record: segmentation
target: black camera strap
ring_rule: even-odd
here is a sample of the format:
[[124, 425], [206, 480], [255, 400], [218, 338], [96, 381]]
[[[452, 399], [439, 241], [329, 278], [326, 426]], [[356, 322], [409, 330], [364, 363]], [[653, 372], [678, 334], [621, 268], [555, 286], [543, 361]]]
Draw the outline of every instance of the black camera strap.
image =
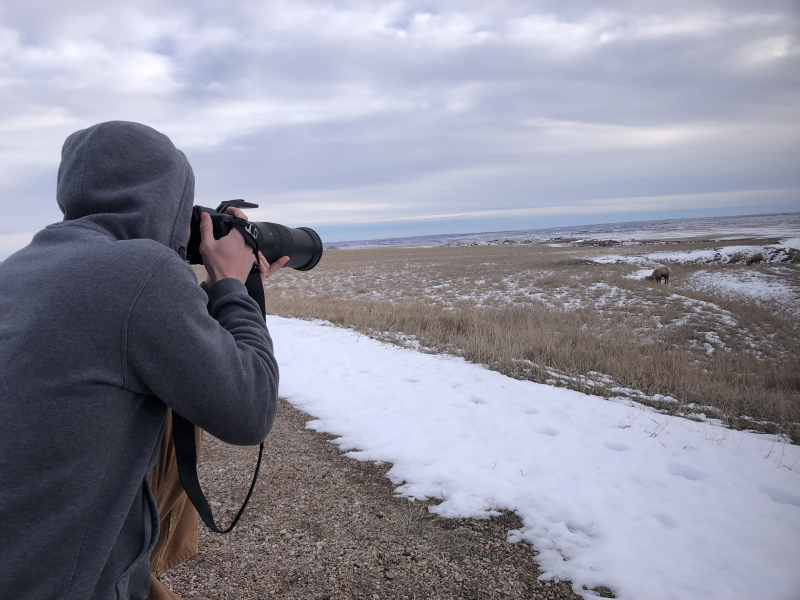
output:
[[[250, 222], [245, 219], [236, 217], [227, 221], [231, 226], [239, 231], [248, 245], [252, 248], [257, 262], [261, 261], [260, 260], [259, 254], [260, 250], [260, 245], [258, 239], [258, 231]], [[262, 312], [265, 312], [263, 304], [263, 284], [259, 279], [258, 284], [260, 291]], [[250, 287], [246, 281], [246, 286], [248, 286], [248, 292], [254, 299], [258, 298], [252, 294]], [[248, 279], [249, 282], [253, 274], [258, 271], [254, 271]]]
[[[180, 415], [173, 411], [173, 438], [180, 480], [189, 499], [192, 503], [205, 524], [212, 530], [218, 533], [228, 533], [234, 528], [242, 515], [252, 495], [257, 479], [263, 455], [264, 442], [260, 445], [257, 463], [251, 485], [243, 504], [229, 527], [223, 530], [218, 527], [214, 520], [212, 511], [199, 483], [197, 471], [197, 450], [195, 440], [194, 425]], [[266, 314], [263, 284], [258, 271], [251, 271], [245, 283], [248, 293], [258, 304], [264, 319]]]

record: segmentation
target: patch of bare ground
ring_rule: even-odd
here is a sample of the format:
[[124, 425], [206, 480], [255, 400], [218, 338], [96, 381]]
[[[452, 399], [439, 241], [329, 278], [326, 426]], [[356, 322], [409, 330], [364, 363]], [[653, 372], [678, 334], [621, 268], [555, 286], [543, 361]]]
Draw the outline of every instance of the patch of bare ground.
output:
[[[796, 314], [748, 298], [693, 288], [685, 283], [700, 268], [717, 272], [739, 269], [772, 273], [794, 289], [800, 289], [799, 265], [765, 266], [731, 265], [707, 267], [673, 264], [670, 285], [660, 285], [632, 277], [640, 268], [629, 264], [598, 264], [592, 260], [607, 254], [642, 254], [664, 245], [625, 247], [555, 247], [539, 244], [422, 248], [377, 248], [327, 251], [318, 267], [307, 273], [282, 272], [267, 283], [267, 311], [283, 316], [323, 319], [387, 341], [414, 345], [425, 351], [451, 353], [517, 378], [564, 386], [606, 397], [627, 397], [675, 414], [715, 417], [731, 427], [792, 435], [796, 442], [800, 437], [800, 328]], [[702, 249], [712, 243], [695, 241], [670, 245], [670, 249]]]
[[[304, 428], [310, 417], [282, 401], [274, 429], [265, 444], [265, 463], [248, 509], [231, 534], [217, 535], [200, 524], [200, 554], [162, 577], [162, 581], [185, 599], [202, 594], [215, 600], [280, 599], [488, 599], [492, 598], [577, 599], [569, 582], [541, 582], [531, 546], [507, 544], [506, 533], [522, 524], [512, 512], [490, 520], [444, 519], [426, 511], [433, 502], [413, 502], [392, 496], [394, 487], [384, 475], [391, 465], [358, 462], [343, 455], [327, 436]], [[199, 475], [219, 522], [229, 522], [245, 495], [257, 454], [256, 449], [230, 446], [206, 436]]]

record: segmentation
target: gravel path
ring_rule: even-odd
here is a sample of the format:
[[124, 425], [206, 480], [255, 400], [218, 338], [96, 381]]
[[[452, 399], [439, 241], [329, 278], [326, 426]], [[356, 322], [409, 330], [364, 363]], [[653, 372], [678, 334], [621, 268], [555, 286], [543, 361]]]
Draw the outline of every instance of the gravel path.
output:
[[[275, 426], [265, 446], [265, 460], [258, 484], [245, 515], [231, 534], [218, 536], [200, 524], [200, 554], [164, 576], [161, 581], [186, 599], [202, 594], [215, 600], [276, 599], [342, 600], [347, 599], [475, 599], [494, 598], [577, 599], [569, 582], [541, 583], [531, 547], [506, 543], [506, 532], [521, 525], [519, 519], [511, 513], [489, 520], [443, 519], [426, 511], [427, 504], [393, 497], [394, 486], [384, 476], [390, 465], [357, 462], [342, 455], [329, 436], [305, 429], [305, 422], [312, 418], [282, 400]], [[200, 470], [201, 479], [218, 523], [228, 523], [248, 488], [258, 450], [228, 446], [207, 435]]]

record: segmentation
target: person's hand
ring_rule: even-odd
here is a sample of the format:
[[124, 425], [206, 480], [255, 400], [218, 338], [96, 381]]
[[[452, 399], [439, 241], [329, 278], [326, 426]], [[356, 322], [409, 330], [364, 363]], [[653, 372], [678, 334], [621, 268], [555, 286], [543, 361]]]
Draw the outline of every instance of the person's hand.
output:
[[[206, 283], [209, 288], [222, 279], [231, 278], [237, 279], [244, 283], [254, 264], [254, 256], [251, 248], [238, 230], [233, 229], [225, 236], [218, 240], [214, 240], [212, 220], [209, 214], [202, 212], [200, 226], [201, 240], [199, 248], [208, 276]], [[229, 208], [229, 214], [247, 219], [239, 209]]]
[[[205, 283], [208, 289], [221, 279], [232, 278], [245, 282], [256, 261], [251, 247], [245, 241], [239, 230], [233, 229], [224, 237], [218, 240], [214, 240], [212, 222], [209, 214], [203, 213], [201, 217], [200, 229], [201, 235], [200, 252], [208, 274]], [[270, 266], [259, 251], [258, 268], [262, 281], [276, 272], [288, 261], [290, 257], [283, 257]], [[239, 209], [234, 207], [228, 207], [227, 212], [233, 216], [248, 220], [247, 216]]]
[[[282, 268], [291, 258], [287, 256], [282, 257], [270, 265], [266, 260], [260, 250], [258, 254], [259, 258], [257, 265], [262, 282]], [[249, 220], [247, 216], [238, 208], [234, 207], [229, 207], [227, 210], [229, 214], [241, 218], [245, 220]], [[253, 263], [256, 264], [255, 257]]]
[[259, 259], [258, 268], [262, 282], [262, 283], [269, 277], [281, 269], [291, 258], [287, 256], [282, 257], [274, 262], [270, 265], [266, 260], [261, 252], [259, 250]]

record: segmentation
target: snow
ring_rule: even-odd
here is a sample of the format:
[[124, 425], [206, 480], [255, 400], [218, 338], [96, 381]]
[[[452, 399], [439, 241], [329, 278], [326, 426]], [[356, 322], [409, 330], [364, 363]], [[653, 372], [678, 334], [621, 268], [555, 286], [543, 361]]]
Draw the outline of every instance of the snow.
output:
[[639, 280], [651, 275], [654, 269], [648, 268], [644, 269], [641, 269], [622, 276], [627, 279], [632, 279]]
[[601, 264], [614, 264], [627, 263], [641, 266], [650, 265], [657, 266], [665, 264], [699, 265], [714, 264], [743, 263], [760, 253], [767, 259], [763, 262], [785, 262], [791, 259], [787, 251], [788, 245], [762, 245], [742, 245], [705, 249], [678, 251], [660, 251], [641, 254], [629, 254], [623, 255], [613, 254], [597, 257], [586, 257], [586, 259]]
[[775, 305], [796, 313], [800, 313], [800, 291], [779, 274], [767, 273], [755, 270], [738, 269], [733, 271], [723, 272], [710, 272], [702, 270], [691, 274], [686, 279], [685, 286], [689, 288], [704, 291], [713, 291], [729, 297], [743, 296], [752, 299], [764, 305]]
[[800, 250], [800, 238], [791, 238], [789, 239], [785, 239], [781, 241], [780, 246], [784, 248]]
[[324, 324], [269, 316], [268, 320], [281, 370], [281, 395], [316, 418], [308, 426], [340, 437], [334, 441], [354, 459], [393, 463], [387, 475], [397, 486], [396, 493], [412, 499], [439, 498], [442, 502], [431, 509], [444, 517], [487, 517], [501, 510], [516, 510], [524, 527], [509, 534], [509, 541], [528, 541], [536, 547], [544, 579], [571, 579], [576, 593], [588, 598], [594, 595], [582, 587], [608, 586], [620, 599], [685, 599], [796, 598], [800, 587], [800, 449], [776, 437], [739, 432], [627, 405], [630, 401], [609, 402], [571, 390], [512, 379], [459, 358], [424, 353], [378, 342], [352, 331]]

